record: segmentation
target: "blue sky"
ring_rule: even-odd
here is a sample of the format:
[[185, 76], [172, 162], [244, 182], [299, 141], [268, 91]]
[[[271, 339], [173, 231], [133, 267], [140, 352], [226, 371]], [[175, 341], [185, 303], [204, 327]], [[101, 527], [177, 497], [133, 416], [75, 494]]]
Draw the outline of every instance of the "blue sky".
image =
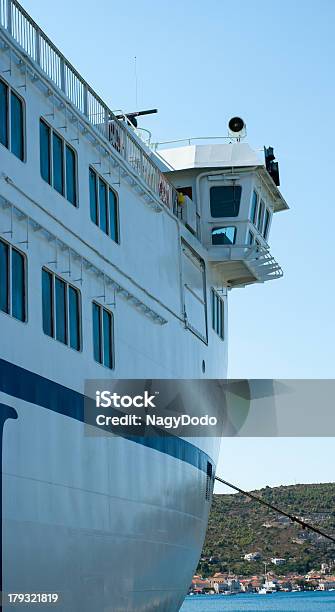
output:
[[[236, 113], [245, 119], [248, 129], [248, 142], [257, 148], [272, 144], [280, 164], [282, 191], [291, 208], [289, 212], [276, 214], [270, 238], [271, 250], [283, 267], [286, 276], [281, 280], [230, 292], [229, 312], [230, 376], [264, 378], [333, 378], [335, 359], [335, 302], [334, 187], [334, 127], [335, 87], [333, 73], [335, 54], [335, 3], [331, 0], [283, 0], [279, 2], [235, 0], [179, 1], [129, 0], [123, 3], [107, 0], [97, 0], [88, 8], [78, 0], [58, 0], [56, 4], [38, 0], [22, 0], [22, 4], [112, 109], [135, 110], [136, 96], [134, 60], [137, 56], [138, 102], [141, 108], [157, 107], [160, 114], [142, 120], [141, 125], [152, 130], [156, 141], [203, 135], [226, 135], [226, 121]], [[219, 471], [250, 488], [269, 483], [333, 480], [333, 440], [301, 439], [294, 444], [292, 440], [225, 440]], [[322, 471], [312, 458], [319, 455], [324, 459]], [[244, 477], [245, 456], [250, 467]]]

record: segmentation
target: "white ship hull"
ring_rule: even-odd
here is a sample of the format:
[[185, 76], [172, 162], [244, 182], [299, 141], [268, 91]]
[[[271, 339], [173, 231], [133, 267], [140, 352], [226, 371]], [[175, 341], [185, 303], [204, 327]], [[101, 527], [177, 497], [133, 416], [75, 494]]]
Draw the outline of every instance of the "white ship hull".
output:
[[[0, 394], [3, 414], [8, 414], [4, 406], [13, 407], [17, 414], [17, 419], [8, 418], [3, 425], [3, 592], [8, 593], [58, 592], [60, 601], [56, 609], [76, 611], [108, 610], [113, 611], [171, 611], [179, 609], [199, 558], [205, 534], [210, 503], [206, 499], [207, 461], [215, 463], [216, 457], [209, 457], [201, 448], [201, 440], [194, 440], [193, 444], [180, 439], [169, 449], [163, 438], [153, 440], [154, 445], [162, 445], [160, 450], [118, 437], [84, 437], [79, 395], [3, 361], [0, 370], [1, 388], [7, 392]], [[205, 444], [213, 447], [213, 452], [217, 454], [217, 439], [205, 439]], [[49, 389], [43, 407], [34, 402]], [[9, 394], [15, 388], [15, 396]]]

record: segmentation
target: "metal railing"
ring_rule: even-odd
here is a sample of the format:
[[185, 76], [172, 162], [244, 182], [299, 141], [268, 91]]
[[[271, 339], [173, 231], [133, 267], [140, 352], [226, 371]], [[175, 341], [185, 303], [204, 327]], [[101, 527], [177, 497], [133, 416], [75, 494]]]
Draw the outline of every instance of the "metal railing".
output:
[[174, 211], [176, 206], [177, 192], [174, 187], [160, 171], [145, 151], [123, 123], [117, 119], [113, 113], [38, 26], [16, 0], [0, 0], [0, 26], [8, 32], [23, 50], [40, 68], [44, 73], [63, 93], [71, 103], [114, 148], [142, 179], [151, 191], [170, 209]]
[[[244, 261], [249, 262], [257, 276], [265, 280], [282, 277], [283, 273], [282, 269], [270, 252], [269, 246], [258, 245], [234, 244], [215, 245], [212, 249], [217, 249], [221, 256], [225, 253], [225, 258], [220, 261]], [[216, 263], [219, 260], [215, 259]]]
[[157, 151], [161, 148], [164, 148], [165, 145], [173, 145], [180, 146], [182, 142], [187, 145], [190, 145], [199, 141], [205, 141], [210, 144], [214, 141], [230, 141], [228, 142], [234, 141], [239, 142], [240, 138], [239, 136], [200, 136], [198, 137], [190, 137], [181, 139], [165, 141], [154, 143], [150, 143], [151, 148], [155, 151]]

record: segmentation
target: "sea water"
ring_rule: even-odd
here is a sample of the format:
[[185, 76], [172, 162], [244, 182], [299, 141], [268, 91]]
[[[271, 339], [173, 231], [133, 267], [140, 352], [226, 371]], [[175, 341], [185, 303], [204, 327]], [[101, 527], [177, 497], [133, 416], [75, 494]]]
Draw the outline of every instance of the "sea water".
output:
[[218, 595], [211, 596], [205, 595], [196, 595], [187, 597], [179, 612], [259, 612], [264, 611], [269, 612], [273, 611], [278, 612], [335, 612], [335, 591], [327, 592], [313, 591], [315, 592], [296, 592], [292, 593], [280, 592], [266, 595], [252, 594], [239, 594], [230, 596]]

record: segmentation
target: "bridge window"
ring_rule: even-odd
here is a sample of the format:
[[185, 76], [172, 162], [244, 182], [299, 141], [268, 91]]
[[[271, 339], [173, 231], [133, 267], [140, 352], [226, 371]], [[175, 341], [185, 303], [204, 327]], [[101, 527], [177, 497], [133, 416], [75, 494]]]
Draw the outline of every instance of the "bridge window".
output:
[[16, 249], [4, 241], [0, 240], [0, 310], [8, 314], [21, 321], [26, 321], [26, 264], [24, 255]]
[[255, 226], [256, 226], [257, 215], [258, 199], [258, 195], [256, 191], [254, 190], [252, 195], [251, 210], [250, 215], [250, 219]]
[[22, 161], [24, 161], [24, 109], [23, 102], [19, 96], [4, 82], [0, 79], [0, 143], [10, 150], [14, 155]]
[[214, 330], [219, 336], [223, 341], [224, 337], [224, 301], [213, 288], [211, 294], [212, 300], [212, 326]]
[[212, 245], [231, 245], [235, 243], [236, 237], [236, 227], [232, 226], [233, 227], [221, 227], [213, 228], [212, 233]]
[[231, 186], [219, 186], [211, 187], [210, 192], [210, 201], [211, 217], [236, 217], [239, 213], [242, 189], [240, 185], [233, 185]]
[[177, 187], [177, 191], [185, 196], [188, 196], [192, 201], [193, 193], [192, 186], [188, 186], [184, 187]]
[[119, 229], [118, 206], [118, 197], [115, 191], [97, 174], [93, 168], [89, 168], [89, 184], [90, 206], [90, 213], [91, 219], [103, 232], [111, 237], [115, 242], [119, 243]]
[[52, 337], [78, 351], [81, 351], [81, 314], [80, 295], [79, 290], [44, 268], [42, 271], [42, 301], [43, 323], [43, 330], [46, 335]]
[[59, 193], [65, 197], [72, 205], [77, 206], [77, 163], [76, 154], [73, 148], [46, 123], [41, 118], [40, 123], [40, 169], [42, 178], [53, 187]]
[[265, 212], [264, 228], [263, 233], [264, 239], [267, 240], [268, 235], [269, 231], [270, 217], [270, 213], [268, 209], [266, 207]]
[[263, 200], [261, 200], [260, 203], [258, 214], [258, 216], [257, 227], [260, 233], [262, 233], [263, 222], [264, 218], [264, 212], [265, 206]]
[[93, 338], [94, 360], [110, 369], [114, 369], [113, 331], [113, 316], [110, 311], [93, 301]]

